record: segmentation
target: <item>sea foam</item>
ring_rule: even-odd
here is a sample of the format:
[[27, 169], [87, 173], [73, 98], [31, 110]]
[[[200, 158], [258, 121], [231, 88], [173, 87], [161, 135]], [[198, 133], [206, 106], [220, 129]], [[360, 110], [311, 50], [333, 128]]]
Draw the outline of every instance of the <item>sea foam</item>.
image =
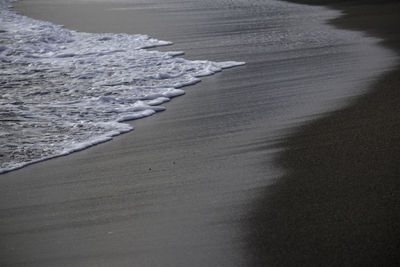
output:
[[114, 34], [97, 34], [72, 31], [51, 23], [32, 19], [18, 14], [11, 9], [11, 0], [0, 0], [0, 174], [32, 163], [73, 152], [109, 140], [114, 136], [132, 130], [131, 126], [122, 122], [149, 116], [165, 108], [159, 105], [185, 92], [179, 88], [199, 82], [199, 77], [213, 74], [227, 68], [245, 64], [242, 62], [229, 62], [191, 61], [176, 57], [183, 52], [169, 52], [149, 51], [144, 48], [168, 45], [172, 43], [154, 39], [144, 35]]

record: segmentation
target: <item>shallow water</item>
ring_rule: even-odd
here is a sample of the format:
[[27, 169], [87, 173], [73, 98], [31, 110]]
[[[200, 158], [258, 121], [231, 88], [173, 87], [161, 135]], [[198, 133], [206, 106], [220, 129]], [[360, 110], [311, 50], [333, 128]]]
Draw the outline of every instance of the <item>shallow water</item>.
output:
[[0, 143], [0, 173], [51, 157], [63, 155], [109, 140], [114, 136], [132, 130], [131, 126], [119, 122], [146, 117], [165, 109], [160, 104], [168, 101], [173, 97], [184, 94], [183, 90], [177, 89], [200, 81], [199, 77], [213, 74], [225, 68], [244, 64], [239, 62], [218, 63], [206, 61], [189, 61], [175, 57], [182, 52], [169, 52], [147, 51], [143, 48], [167, 45], [172, 43], [149, 38], [145, 35], [111, 34], [94, 34], [72, 31], [50, 23], [31, 19], [17, 14], [9, 9], [10, 1], [2, 0], [0, 4], [0, 68], [1, 86], [0, 113]]

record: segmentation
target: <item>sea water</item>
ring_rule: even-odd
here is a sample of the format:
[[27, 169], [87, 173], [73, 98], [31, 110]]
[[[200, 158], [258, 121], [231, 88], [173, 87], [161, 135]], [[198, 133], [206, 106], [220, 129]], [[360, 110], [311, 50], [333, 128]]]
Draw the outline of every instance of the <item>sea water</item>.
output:
[[172, 42], [156, 40], [145, 35], [110, 34], [96, 34], [73, 31], [51, 23], [32, 19], [18, 14], [11, 7], [12, 0], [0, 0], [0, 174], [32, 163], [73, 152], [109, 140], [114, 136], [132, 130], [131, 126], [123, 121], [146, 117], [164, 109], [160, 104], [169, 101], [171, 97], [182, 95], [184, 91], [178, 88], [200, 82], [199, 77], [213, 74], [227, 68], [244, 64], [243, 62], [232, 62], [191, 61], [176, 57], [183, 52], [162, 52], [144, 50], [147, 48], [168, 45]]

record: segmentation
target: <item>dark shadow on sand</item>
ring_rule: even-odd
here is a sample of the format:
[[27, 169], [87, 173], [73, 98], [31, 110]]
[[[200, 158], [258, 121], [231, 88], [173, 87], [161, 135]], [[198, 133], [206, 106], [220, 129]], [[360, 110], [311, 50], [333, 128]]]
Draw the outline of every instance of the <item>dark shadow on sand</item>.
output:
[[[395, 266], [400, 264], [400, 66], [396, 69], [387, 73], [375, 83], [371, 92], [359, 98], [348, 107], [331, 113], [327, 116], [300, 127], [290, 136], [281, 142], [283, 150], [277, 160], [277, 164], [286, 173], [272, 185], [266, 188], [261, 198], [256, 201], [249, 217], [247, 247], [250, 257], [249, 266]], [[400, 23], [400, 3], [396, 1], [380, 5], [370, 4], [358, 4], [359, 0], [350, 4], [335, 6], [347, 14], [332, 22], [337, 26], [364, 30], [384, 38], [384, 44], [399, 51]]]

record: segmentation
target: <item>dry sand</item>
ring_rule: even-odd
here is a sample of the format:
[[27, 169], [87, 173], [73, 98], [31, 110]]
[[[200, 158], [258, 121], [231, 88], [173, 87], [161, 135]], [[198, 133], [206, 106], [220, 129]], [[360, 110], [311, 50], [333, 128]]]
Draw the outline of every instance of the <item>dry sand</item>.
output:
[[[372, 91], [356, 100], [348, 107], [334, 112], [330, 115], [301, 127], [290, 137], [281, 142], [285, 150], [276, 162], [285, 170], [285, 175], [265, 190], [264, 198], [256, 201], [248, 241], [250, 253], [254, 253], [252, 266], [398, 266], [400, 262], [400, 141], [400, 71], [397, 69], [382, 76], [373, 86]], [[400, 46], [400, 4], [396, 1], [371, 1], [367, 3], [354, 1], [340, 5], [335, 2], [334, 7], [344, 11], [346, 15], [331, 22], [340, 27], [361, 30], [384, 38], [383, 44], [399, 52]]]

